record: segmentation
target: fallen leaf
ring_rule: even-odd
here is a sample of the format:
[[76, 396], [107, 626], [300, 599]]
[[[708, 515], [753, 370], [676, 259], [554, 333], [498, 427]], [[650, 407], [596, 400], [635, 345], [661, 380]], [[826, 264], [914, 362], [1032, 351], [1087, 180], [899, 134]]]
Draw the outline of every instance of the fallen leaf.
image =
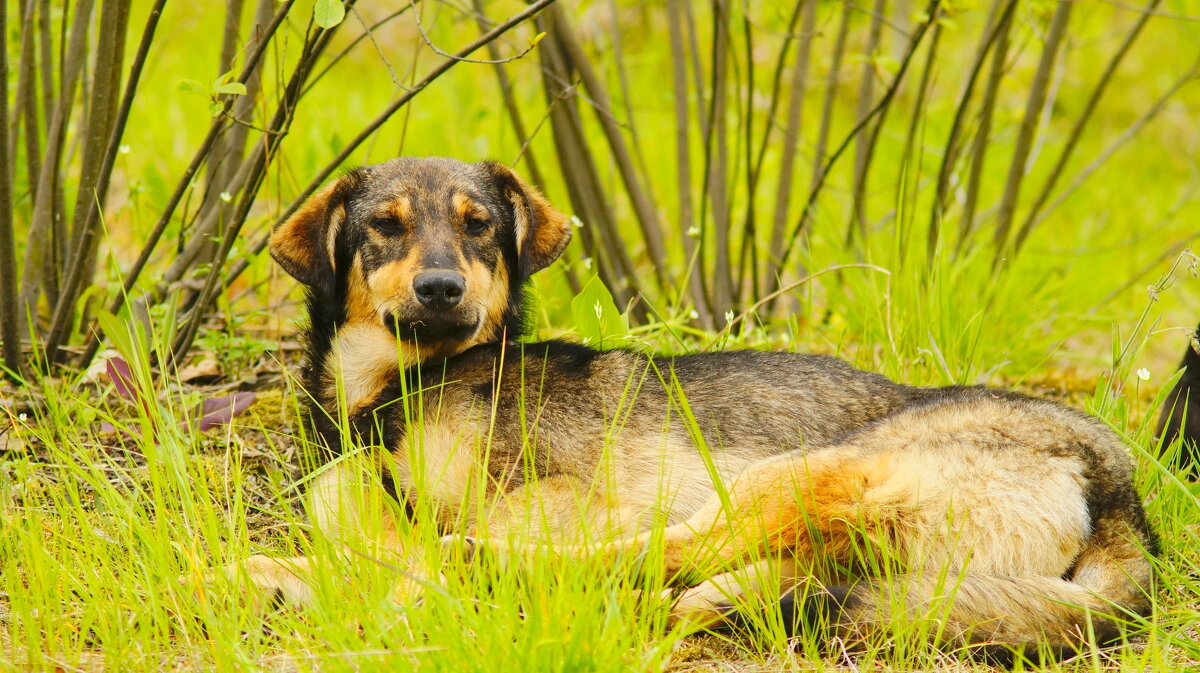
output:
[[219, 362], [211, 356], [207, 356], [184, 367], [178, 371], [178, 377], [181, 382], [191, 382], [201, 379], [217, 380], [223, 376], [223, 372]]
[[207, 399], [203, 403], [199, 409], [197, 426], [200, 431], [206, 431], [214, 427], [227, 424], [236, 416], [244, 412], [254, 401], [257, 395], [253, 392], [237, 392], [230, 395]]
[[118, 394], [126, 399], [135, 400], [139, 399], [131, 370], [127, 362], [122, 357], [115, 357], [107, 360], [106, 367], [109, 378], [113, 382]]

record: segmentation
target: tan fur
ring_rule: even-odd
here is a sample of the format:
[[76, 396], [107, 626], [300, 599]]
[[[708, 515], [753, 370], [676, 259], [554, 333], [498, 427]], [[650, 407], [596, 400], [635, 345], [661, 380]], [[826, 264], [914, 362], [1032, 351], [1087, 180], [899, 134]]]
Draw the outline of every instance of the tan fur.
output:
[[[335, 213], [328, 213], [329, 200], [339, 187], [339, 181], [334, 181], [324, 187], [304, 203], [293, 216], [272, 232], [269, 243], [272, 256], [294, 276], [298, 270], [310, 269], [317, 265], [315, 245], [323, 246], [332, 266], [333, 245], [338, 227], [345, 214], [344, 208], [337, 208]], [[327, 216], [329, 227], [325, 226]]]
[[348, 282], [346, 312], [348, 324], [366, 323], [371, 324], [379, 324], [379, 301], [369, 286], [363, 273], [361, 259], [356, 255], [347, 278]]
[[[791, 590], [800, 583], [801, 571], [795, 558], [789, 556], [765, 559], [749, 564], [739, 571], [718, 574], [687, 590], [675, 599], [669, 615], [669, 623], [688, 632], [717, 626], [735, 608], [754, 609], [757, 597]], [[671, 591], [664, 591], [664, 598], [672, 598]]]
[[464, 220], [468, 217], [473, 217], [486, 222], [491, 219], [490, 215], [487, 210], [474, 201], [467, 195], [460, 193], [455, 193], [452, 198], [452, 205], [460, 220]]
[[335, 339], [333, 350], [334, 355], [328, 361], [325, 376], [330, 390], [341, 390], [346, 407], [352, 413], [373, 399], [404, 364], [419, 361], [420, 355], [416, 348], [399, 342], [382, 326], [372, 323], [358, 323], [347, 326], [340, 331]]
[[489, 270], [477, 261], [468, 265], [466, 274], [468, 287], [480, 287], [485, 288], [480, 304], [483, 314], [479, 327], [470, 343], [464, 345], [464, 348], [483, 342], [490, 335], [497, 334], [509, 302], [508, 289], [509, 274], [506, 265], [501, 260], [494, 269]]
[[419, 271], [419, 265], [417, 261], [419, 254], [419, 250], [415, 250], [402, 260], [389, 263], [373, 272], [366, 280], [376, 315], [374, 320], [379, 321], [382, 315], [395, 309], [403, 299], [402, 291], [412, 287], [413, 279]]
[[[571, 235], [571, 220], [552, 206], [539, 191], [510, 172], [510, 176], [519, 187], [519, 192], [509, 194], [509, 198], [513, 201], [517, 215], [517, 236], [518, 252], [532, 261], [532, 271], [545, 267], [560, 255], [570, 241]], [[533, 226], [536, 221], [540, 226]]]
[[406, 196], [401, 196], [394, 200], [388, 209], [402, 223], [407, 223], [411, 221], [412, 217], [412, 208], [411, 199]]

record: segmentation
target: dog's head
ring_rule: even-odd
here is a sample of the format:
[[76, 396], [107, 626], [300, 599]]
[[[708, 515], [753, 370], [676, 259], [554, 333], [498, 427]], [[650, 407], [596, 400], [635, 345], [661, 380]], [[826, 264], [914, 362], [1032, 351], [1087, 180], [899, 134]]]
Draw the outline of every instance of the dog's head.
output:
[[469, 164], [443, 158], [402, 158], [355, 170], [321, 189], [271, 235], [270, 254], [286, 271], [310, 289], [312, 320], [336, 323], [333, 327], [356, 324], [381, 326], [427, 354], [451, 355], [479, 343], [515, 336], [520, 327], [520, 291], [527, 277], [555, 260], [571, 238], [570, 221], [505, 166], [492, 162]]

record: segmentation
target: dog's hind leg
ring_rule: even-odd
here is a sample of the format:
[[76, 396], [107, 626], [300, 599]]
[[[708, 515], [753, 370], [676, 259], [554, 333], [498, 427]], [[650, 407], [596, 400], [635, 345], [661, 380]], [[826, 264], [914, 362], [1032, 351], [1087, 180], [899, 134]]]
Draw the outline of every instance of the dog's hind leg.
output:
[[807, 586], [785, 595], [780, 604], [789, 635], [806, 631], [835, 636], [851, 646], [873, 637], [910, 633], [920, 640], [946, 646], [968, 648], [968, 652], [992, 661], [1010, 659], [1016, 651], [1028, 659], [1057, 659], [1080, 652], [1089, 642], [1109, 643], [1119, 635], [1121, 622], [1128, 617], [1121, 606], [1114, 606], [1082, 584], [1054, 577], [958, 574], [952, 571], [915, 573], [828, 587]]
[[[754, 612], [760, 612], [765, 605], [774, 604], [799, 581], [794, 558], [786, 556], [779, 558], [770, 558], [751, 563], [739, 570], [717, 575], [685, 591], [677, 597], [671, 608], [668, 623], [685, 631], [715, 628], [729, 624], [732, 618]], [[668, 596], [673, 596], [675, 592], [667, 589]]]

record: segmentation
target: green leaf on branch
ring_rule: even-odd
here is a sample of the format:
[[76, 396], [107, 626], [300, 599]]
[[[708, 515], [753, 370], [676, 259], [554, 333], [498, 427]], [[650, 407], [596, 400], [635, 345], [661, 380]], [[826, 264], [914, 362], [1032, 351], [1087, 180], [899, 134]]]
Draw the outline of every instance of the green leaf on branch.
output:
[[341, 23], [345, 15], [345, 9], [341, 0], [316, 0], [314, 7], [314, 21], [320, 28], [329, 29], [334, 27]]

